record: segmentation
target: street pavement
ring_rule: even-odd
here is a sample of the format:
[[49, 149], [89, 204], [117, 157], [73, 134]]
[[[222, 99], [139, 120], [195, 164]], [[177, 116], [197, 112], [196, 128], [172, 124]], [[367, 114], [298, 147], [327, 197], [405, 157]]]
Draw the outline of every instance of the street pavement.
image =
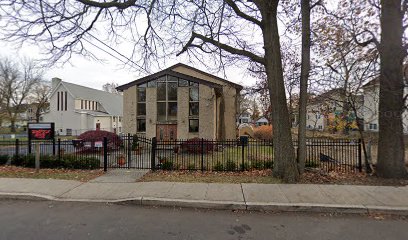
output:
[[115, 170], [91, 181], [83, 182], [68, 180], [34, 179], [0, 178], [0, 198], [7, 199], [12, 198], [41, 199], [64, 201], [99, 202], [123, 203], [139, 205], [152, 205], [218, 209], [284, 211], [327, 212], [367, 213], [387, 213], [403, 215], [408, 215], [408, 186], [399, 187], [387, 186], [322, 185], [300, 184], [245, 184], [199, 183], [153, 182], [138, 182], [134, 181], [147, 171], [137, 170]]
[[102, 203], [57, 202], [49, 201], [19, 201], [2, 200], [0, 204], [0, 239], [16, 239], [20, 240], [29, 239], [95, 239], [99, 240], [110, 239], [142, 239], [146, 240], [166, 239], [223, 240], [238, 239], [245, 240], [249, 239], [286, 240], [300, 239], [305, 240], [345, 240], [369, 239], [374, 240], [399, 240], [408, 239], [408, 222], [405, 217], [387, 216], [376, 216], [341, 214], [268, 213], [245, 211], [217, 211], [213, 210], [145, 207]]

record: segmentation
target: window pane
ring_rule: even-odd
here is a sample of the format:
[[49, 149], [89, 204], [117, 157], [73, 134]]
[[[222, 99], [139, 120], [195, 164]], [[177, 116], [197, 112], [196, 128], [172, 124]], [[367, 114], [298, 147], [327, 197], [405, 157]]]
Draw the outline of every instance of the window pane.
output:
[[143, 84], [138, 85], [138, 88], [146, 88], [147, 84], [145, 83]]
[[199, 103], [197, 102], [190, 102], [189, 105], [189, 115], [192, 116], [198, 116], [199, 114]]
[[198, 132], [199, 128], [199, 120], [197, 119], [190, 119], [189, 122], [189, 132]]
[[137, 131], [140, 132], [145, 132], [146, 130], [146, 120], [144, 119], [137, 119]]
[[157, 85], [157, 100], [160, 101], [165, 101], [166, 99], [166, 83], [158, 82]]
[[179, 86], [181, 87], [185, 87], [189, 86], [189, 82], [187, 80], [183, 79], [179, 79]]
[[157, 121], [165, 121], [166, 119], [166, 103], [164, 102], [158, 102], [157, 105]]
[[158, 77], [157, 81], [164, 82], [166, 82], [166, 76], [163, 76], [159, 78]]
[[156, 87], [156, 83], [157, 84], [156, 80], [153, 80], [147, 83], [147, 87]]
[[198, 83], [192, 82], [190, 80], [189, 85], [194, 87], [198, 87]]
[[199, 93], [198, 88], [192, 87], [191, 89], [190, 87], [190, 92], [189, 96], [190, 94], [189, 100], [192, 101], [199, 101]]
[[140, 116], [145, 116], [146, 114], [146, 103], [138, 103], [137, 106], [137, 115]]
[[145, 102], [146, 100], [146, 88], [138, 88], [138, 93], [137, 98], [138, 96], [138, 102]]
[[167, 94], [168, 96], [168, 100], [172, 101], [176, 101], [177, 99], [177, 94], [178, 84], [174, 82], [169, 82], [167, 86], [168, 90]]
[[177, 82], [178, 80], [178, 78], [173, 76], [168, 75], [167, 78], [168, 81], [171, 82]]
[[166, 120], [177, 120], [177, 102], [168, 102], [168, 119]]

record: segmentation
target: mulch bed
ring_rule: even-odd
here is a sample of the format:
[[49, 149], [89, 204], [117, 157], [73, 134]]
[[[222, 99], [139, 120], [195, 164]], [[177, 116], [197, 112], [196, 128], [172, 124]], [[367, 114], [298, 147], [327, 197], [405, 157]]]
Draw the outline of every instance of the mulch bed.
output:
[[95, 178], [99, 176], [103, 175], [103, 171], [98, 169], [99, 170], [85, 170], [63, 169], [40, 169], [39, 173], [35, 173], [35, 169], [31, 168], [18, 167], [14, 166], [0, 166], [0, 177], [17, 178], [24, 178], [47, 179], [58, 179], [71, 180], [75, 180], [83, 182], [86, 182]]

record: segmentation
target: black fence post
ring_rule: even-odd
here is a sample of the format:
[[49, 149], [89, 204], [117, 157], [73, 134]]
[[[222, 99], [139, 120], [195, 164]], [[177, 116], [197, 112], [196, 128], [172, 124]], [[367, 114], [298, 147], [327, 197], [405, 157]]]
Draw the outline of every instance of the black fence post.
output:
[[62, 139], [58, 138], [57, 153], [58, 151], [58, 159], [60, 162], [61, 158], [61, 140]]
[[32, 153], [31, 149], [32, 143], [31, 138], [29, 135], [28, 142], [28, 154], [31, 154]]
[[19, 139], [16, 139], [15, 144], [15, 152], [16, 160], [18, 158], [19, 154]]
[[201, 138], [201, 171], [204, 172], [204, 138]]
[[242, 162], [241, 166], [241, 170], [243, 171], [245, 170], [245, 166], [244, 151], [245, 144], [244, 141], [245, 141], [243, 137], [240, 138], [241, 146], [241, 150], [242, 148], [241, 154]]
[[362, 141], [360, 138], [358, 141], [358, 166], [359, 172], [362, 172]]
[[127, 138], [128, 139], [127, 144], [127, 149], [128, 165], [128, 169], [132, 168], [131, 167], [131, 148], [132, 146], [131, 135], [132, 134], [128, 133]]
[[157, 141], [156, 137], [153, 137], [151, 140], [152, 144], [151, 153], [151, 170], [153, 171], [157, 170], [156, 169], [155, 161], [156, 157]]
[[55, 138], [52, 139], [52, 143], [53, 149], [52, 148], [53, 156], [55, 156]]
[[107, 170], [107, 166], [108, 164], [107, 165], [108, 156], [107, 151], [108, 151], [107, 147], [108, 149], [108, 144], [107, 139], [105, 136], [103, 139], [103, 151], [104, 167], [104, 172], [108, 171]]

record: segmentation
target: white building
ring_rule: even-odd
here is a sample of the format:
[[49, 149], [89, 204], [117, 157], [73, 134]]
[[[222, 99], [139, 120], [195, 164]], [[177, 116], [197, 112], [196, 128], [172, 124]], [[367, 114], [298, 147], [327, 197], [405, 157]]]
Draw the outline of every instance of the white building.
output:
[[50, 98], [50, 104], [49, 111], [44, 114], [43, 119], [44, 122], [55, 122], [55, 130], [57, 135], [78, 135], [89, 130], [104, 130], [112, 132], [121, 133], [122, 129], [123, 103], [123, 99], [122, 95], [110, 93], [103, 91], [90, 88], [71, 83], [65, 82], [58, 78], [52, 78], [52, 92]]
[[237, 120], [237, 125], [238, 125], [246, 123], [252, 123], [251, 114], [247, 111], [242, 112], [238, 117]]
[[258, 119], [255, 123], [256, 126], [268, 125], [269, 123], [269, 122], [266, 117], [262, 117]]
[[[376, 78], [363, 86], [364, 96], [364, 106], [363, 110], [364, 118], [364, 130], [368, 131], [379, 132], [379, 125], [378, 121], [379, 117], [378, 115], [379, 111], [379, 78]], [[403, 119], [403, 123], [404, 133], [408, 133], [408, 112], [406, 109], [402, 115]], [[406, 87], [404, 93], [408, 96], [408, 87]], [[408, 98], [406, 101], [406, 105], [408, 105]]]
[[[344, 102], [342, 95], [342, 89], [336, 88], [321, 94], [310, 100], [307, 106], [306, 125], [307, 129], [312, 130], [324, 131], [329, 129], [329, 124], [332, 123], [333, 125], [333, 120], [338, 116], [342, 115]], [[352, 95], [354, 104], [357, 110], [357, 117], [362, 119], [363, 115], [362, 108], [363, 110], [363, 97], [360, 95]], [[349, 117], [356, 119], [355, 115], [352, 111], [352, 109], [350, 109]]]
[[321, 94], [310, 100], [306, 108], [307, 113], [306, 118], [306, 128], [310, 130], [317, 130], [321, 131], [326, 130], [328, 126], [327, 120], [328, 114], [338, 112], [342, 110], [342, 104], [340, 100], [340, 89], [333, 89]]

